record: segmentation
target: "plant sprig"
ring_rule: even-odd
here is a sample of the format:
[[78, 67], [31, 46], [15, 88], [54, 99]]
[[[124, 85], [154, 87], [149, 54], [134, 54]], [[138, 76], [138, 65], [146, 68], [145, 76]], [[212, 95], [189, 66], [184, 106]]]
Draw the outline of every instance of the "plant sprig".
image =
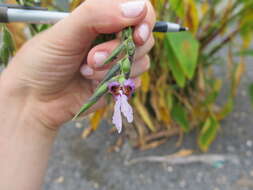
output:
[[124, 79], [128, 79], [130, 75], [131, 68], [136, 47], [135, 46], [132, 36], [132, 29], [133, 28], [129, 27], [122, 31], [121, 38], [121, 43], [111, 54], [104, 62], [104, 66], [105, 65], [117, 59], [120, 54], [121, 58], [117, 62], [107, 73], [103, 80], [100, 82], [97, 88], [93, 94], [88, 100], [81, 108], [78, 113], [74, 116], [73, 120], [75, 120], [79, 118], [81, 114], [85, 112], [91, 107], [104, 95], [108, 92], [108, 84], [111, 82], [115, 81], [119, 81], [123, 78]]

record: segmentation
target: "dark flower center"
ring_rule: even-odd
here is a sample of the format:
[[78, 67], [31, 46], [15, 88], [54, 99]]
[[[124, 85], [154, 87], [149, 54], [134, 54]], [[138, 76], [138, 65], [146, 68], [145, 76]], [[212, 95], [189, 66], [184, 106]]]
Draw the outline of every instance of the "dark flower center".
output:
[[133, 90], [131, 86], [124, 86], [123, 91], [124, 94], [128, 97], [130, 97], [132, 93], [132, 89]]
[[122, 93], [124, 94], [128, 97], [130, 97], [132, 93], [133, 89], [131, 86], [126, 86], [114, 85], [110, 87], [110, 92], [115, 96], [116, 96], [120, 95], [120, 91], [124, 92]]

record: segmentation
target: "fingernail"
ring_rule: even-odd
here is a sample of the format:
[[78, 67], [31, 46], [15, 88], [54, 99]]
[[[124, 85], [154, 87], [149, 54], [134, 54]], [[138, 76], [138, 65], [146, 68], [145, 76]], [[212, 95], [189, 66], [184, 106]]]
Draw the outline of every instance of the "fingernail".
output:
[[122, 12], [125, 17], [129, 17], [131, 18], [139, 16], [144, 9], [145, 3], [144, 1], [135, 1], [131, 2], [128, 2], [121, 4], [121, 8]]
[[143, 42], [146, 42], [149, 36], [149, 28], [148, 24], [142, 24], [139, 28], [138, 30], [140, 38], [141, 38]]
[[94, 54], [94, 58], [95, 66], [98, 67], [102, 66], [104, 63], [104, 62], [108, 56], [108, 54], [109, 53], [105, 52], [100, 51], [102, 52], [97, 52]]
[[85, 76], [90, 76], [94, 74], [94, 70], [87, 65], [83, 65], [85, 66], [82, 66], [81, 71], [81, 73]]

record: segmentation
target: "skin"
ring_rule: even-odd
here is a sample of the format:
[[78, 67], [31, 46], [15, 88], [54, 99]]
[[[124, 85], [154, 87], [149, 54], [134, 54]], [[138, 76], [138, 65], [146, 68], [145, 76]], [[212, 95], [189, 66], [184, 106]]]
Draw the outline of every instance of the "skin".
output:
[[[149, 68], [150, 62], [147, 54], [154, 44], [154, 40], [151, 32], [147, 41], [143, 41], [138, 32], [139, 26], [144, 23], [148, 24], [150, 32], [155, 24], [155, 15], [151, 4], [147, 0], [144, 9], [139, 16], [132, 18], [127, 18], [123, 16], [119, 5], [130, 0], [87, 0], [82, 4], [65, 19], [59, 22], [48, 30], [36, 36], [24, 45], [10, 62], [8, 67], [3, 71], [0, 77], [0, 118], [1, 122], [0, 129], [0, 189], [17, 190], [23, 189], [28, 190], [37, 190], [41, 188], [49, 155], [55, 138], [61, 125], [71, 119], [80, 108], [85, 101], [91, 96], [98, 80], [102, 80], [104, 75], [111, 65], [98, 68], [95, 63], [93, 57], [95, 52], [102, 50], [109, 53], [120, 43], [118, 39], [113, 40], [99, 45], [91, 49], [90, 45], [97, 35], [104, 33], [110, 33], [119, 32], [124, 28], [128, 26], [135, 26], [134, 36], [134, 40], [138, 48], [135, 58], [135, 62], [131, 71], [131, 77], [135, 79], [136, 85], [139, 86], [141, 81], [137, 77]], [[94, 69], [94, 73], [89, 76], [84, 76], [79, 72], [82, 68], [87, 66]], [[89, 111], [91, 112], [103, 106], [105, 102], [101, 100]]]

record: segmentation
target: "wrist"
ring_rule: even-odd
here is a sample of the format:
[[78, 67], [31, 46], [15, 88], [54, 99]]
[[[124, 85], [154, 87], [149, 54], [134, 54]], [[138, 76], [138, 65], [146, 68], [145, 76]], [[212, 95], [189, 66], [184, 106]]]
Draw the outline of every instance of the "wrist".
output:
[[2, 124], [0, 127], [1, 135], [0, 137], [4, 137], [8, 139], [10, 137], [17, 131], [17, 129], [26, 131], [28, 130], [38, 136], [49, 138], [55, 138], [57, 131], [57, 127], [51, 125], [45, 122], [40, 118], [39, 113], [36, 109], [36, 105], [31, 96], [27, 93], [25, 89], [18, 89], [15, 84], [7, 80], [4, 80], [1, 75], [0, 82], [0, 117]]
[[[4, 82], [1, 77], [0, 81], [0, 118], [1, 122], [0, 129], [0, 166], [1, 170], [0, 175], [1, 180], [0, 185], [0, 189], [41, 189], [41, 186], [47, 165], [48, 159], [57, 131], [52, 129], [48, 126], [38, 120], [36, 112], [31, 105], [33, 103], [29, 96], [22, 95], [21, 90], [15, 90], [15, 83], [12, 90], [5, 82], [5, 85], [1, 85]], [[15, 181], [15, 183], [9, 180], [11, 179]], [[6, 84], [9, 87], [5, 87]]]

